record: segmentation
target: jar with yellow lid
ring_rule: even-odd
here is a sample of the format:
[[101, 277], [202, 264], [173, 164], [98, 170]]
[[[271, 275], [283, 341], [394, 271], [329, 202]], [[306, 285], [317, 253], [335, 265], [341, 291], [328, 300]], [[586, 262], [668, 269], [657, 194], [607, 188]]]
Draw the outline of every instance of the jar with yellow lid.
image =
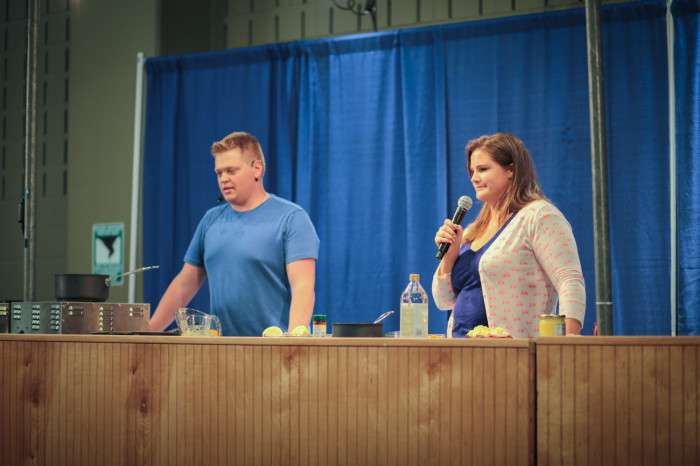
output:
[[565, 315], [550, 314], [552, 315], [540, 315], [539, 326], [539, 336], [566, 336], [566, 330]]

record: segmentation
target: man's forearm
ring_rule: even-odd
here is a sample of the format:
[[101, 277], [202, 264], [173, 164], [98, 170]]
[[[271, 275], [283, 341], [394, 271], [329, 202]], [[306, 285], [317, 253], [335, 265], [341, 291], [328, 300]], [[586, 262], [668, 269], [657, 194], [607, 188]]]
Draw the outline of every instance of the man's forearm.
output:
[[289, 332], [298, 326], [308, 326], [310, 323], [313, 311], [315, 300], [315, 295], [313, 287], [303, 289], [293, 290], [290, 308], [289, 328]]
[[288, 329], [290, 331], [299, 326], [308, 326], [312, 316], [315, 299], [314, 287], [315, 283], [315, 259], [310, 258], [292, 262], [287, 265], [287, 273], [289, 280], [292, 295], [290, 307], [290, 313]]
[[181, 301], [175, 293], [168, 293], [169, 289], [164, 295], [157, 307], [150, 321], [150, 331], [163, 331], [173, 322], [175, 313], [179, 307], [184, 306], [179, 302]]
[[173, 321], [177, 310], [181, 307], [187, 306], [201, 286], [206, 276], [204, 269], [187, 264], [186, 263], [182, 270], [171, 283], [164, 294], [150, 321], [150, 331], [162, 331], [170, 325]]

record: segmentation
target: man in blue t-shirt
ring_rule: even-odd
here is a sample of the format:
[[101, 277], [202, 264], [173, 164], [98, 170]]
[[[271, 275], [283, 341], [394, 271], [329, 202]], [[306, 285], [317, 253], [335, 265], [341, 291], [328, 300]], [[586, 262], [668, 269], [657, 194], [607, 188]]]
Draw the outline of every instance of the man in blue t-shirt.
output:
[[186, 307], [201, 287], [205, 279], [209, 280], [211, 313], [220, 317], [224, 336], [260, 336], [265, 328], [275, 326], [291, 330], [299, 326], [308, 326], [313, 312], [315, 297], [315, 264], [318, 257], [319, 241], [312, 223], [307, 214], [300, 206], [265, 192], [262, 181], [265, 171], [265, 160], [259, 143], [255, 137], [247, 133], [237, 132], [212, 145], [216, 173], [222, 197], [228, 202], [208, 210], [199, 224], [184, 258], [185, 264], [164, 294], [151, 319], [150, 326], [151, 331], [161, 331], [171, 324], [178, 308]]

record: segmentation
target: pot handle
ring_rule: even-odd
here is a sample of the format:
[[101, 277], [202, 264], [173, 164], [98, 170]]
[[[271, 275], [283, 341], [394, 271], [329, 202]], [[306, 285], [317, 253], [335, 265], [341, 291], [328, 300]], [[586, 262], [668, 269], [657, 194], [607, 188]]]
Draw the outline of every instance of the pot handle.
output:
[[110, 286], [111, 281], [117, 278], [126, 276], [141, 272], [152, 269], [156, 269], [160, 267], [157, 264], [156, 266], [152, 266], [140, 268], [129, 272], [111, 277], [105, 279], [105, 285]]
[[394, 311], [392, 310], [387, 312], [386, 312], [378, 317], [373, 323], [374, 324], [380, 323], [383, 320], [390, 315], [394, 313]]

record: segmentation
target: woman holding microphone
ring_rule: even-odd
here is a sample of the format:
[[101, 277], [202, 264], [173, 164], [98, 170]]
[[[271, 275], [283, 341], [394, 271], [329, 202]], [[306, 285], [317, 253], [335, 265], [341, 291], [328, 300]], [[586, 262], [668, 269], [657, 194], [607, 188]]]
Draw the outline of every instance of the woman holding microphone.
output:
[[547, 200], [539, 185], [533, 162], [523, 142], [512, 134], [499, 133], [472, 140], [466, 149], [468, 171], [478, 199], [484, 203], [478, 217], [464, 229], [447, 218], [435, 235], [435, 244], [452, 243], [442, 259], [433, 279], [432, 291], [437, 307], [443, 310], [454, 309], [448, 325], [448, 336], [465, 337], [467, 332], [478, 325], [503, 328], [515, 338], [535, 338], [539, 333], [539, 315], [553, 314], [559, 300], [559, 314], [566, 315], [566, 335], [579, 335], [585, 315], [585, 288], [577, 248], [570, 225], [559, 210]]

